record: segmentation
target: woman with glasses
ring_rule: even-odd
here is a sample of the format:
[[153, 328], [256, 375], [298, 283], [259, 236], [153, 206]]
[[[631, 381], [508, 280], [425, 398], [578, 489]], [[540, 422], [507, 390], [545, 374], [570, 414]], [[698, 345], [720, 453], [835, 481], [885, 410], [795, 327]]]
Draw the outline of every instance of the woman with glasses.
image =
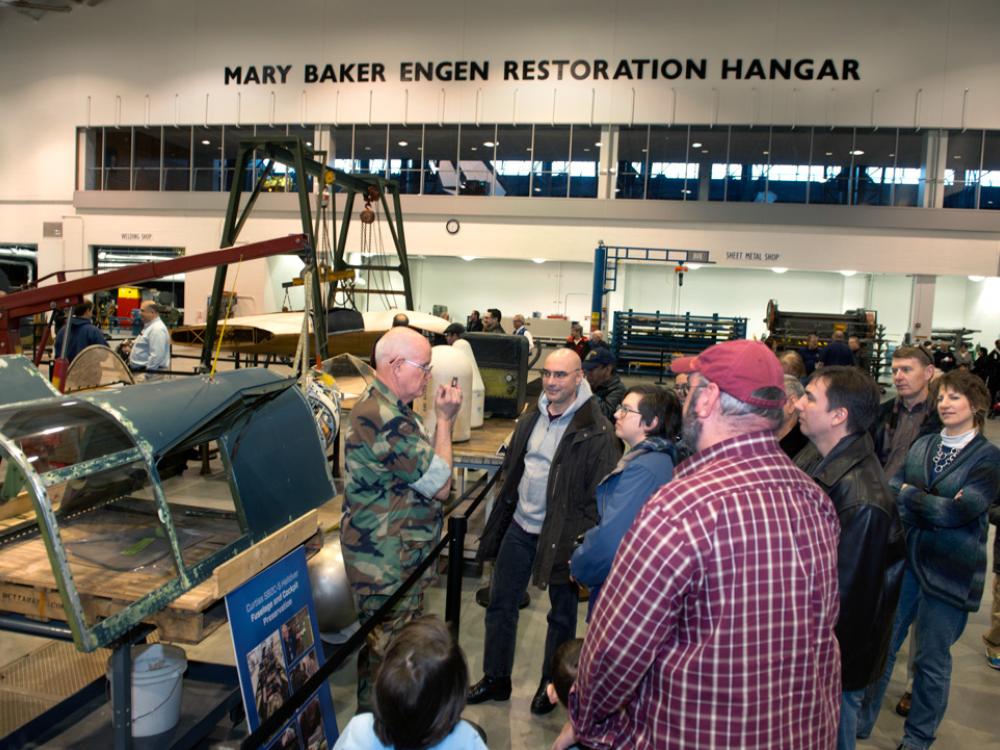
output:
[[990, 397], [981, 380], [965, 370], [953, 370], [940, 378], [936, 397], [937, 411], [944, 429], [917, 439], [908, 451], [904, 466], [891, 481], [906, 534], [907, 566], [892, 631], [888, 659], [881, 679], [866, 696], [859, 722], [858, 737], [868, 737], [873, 727], [894, 667], [895, 656], [913, 622], [916, 653], [912, 703], [905, 725], [901, 748], [927, 748], [932, 744], [948, 703], [952, 663], [950, 649], [965, 629], [969, 613], [978, 610], [985, 582], [989, 507], [1000, 489], [1000, 451], [982, 433]]
[[576, 549], [571, 560], [571, 574], [576, 581], [590, 588], [588, 617], [596, 603], [600, 587], [609, 573], [619, 544], [646, 500], [660, 487], [671, 479], [677, 459], [675, 441], [681, 427], [681, 404], [674, 392], [654, 385], [640, 385], [630, 388], [615, 413], [615, 434], [626, 443], [628, 450], [616, 467], [597, 487], [596, 494], [599, 523], [584, 536], [582, 545]]

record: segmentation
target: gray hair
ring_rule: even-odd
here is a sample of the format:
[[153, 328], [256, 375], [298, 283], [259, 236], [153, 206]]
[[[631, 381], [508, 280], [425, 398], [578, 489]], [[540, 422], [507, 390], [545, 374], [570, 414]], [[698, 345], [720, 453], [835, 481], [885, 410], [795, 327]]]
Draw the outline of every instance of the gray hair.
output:
[[800, 380], [794, 376], [786, 374], [784, 377], [784, 389], [787, 397], [797, 399], [802, 397], [805, 393], [805, 389]]
[[[772, 430], [781, 424], [784, 418], [783, 407], [765, 408], [744, 402], [720, 390], [720, 410], [722, 415], [732, 419], [740, 420], [744, 418], [756, 420], [761, 419], [765, 420], [771, 424]], [[786, 397], [783, 389], [771, 386], [753, 390], [751, 396], [756, 399], [774, 400]]]

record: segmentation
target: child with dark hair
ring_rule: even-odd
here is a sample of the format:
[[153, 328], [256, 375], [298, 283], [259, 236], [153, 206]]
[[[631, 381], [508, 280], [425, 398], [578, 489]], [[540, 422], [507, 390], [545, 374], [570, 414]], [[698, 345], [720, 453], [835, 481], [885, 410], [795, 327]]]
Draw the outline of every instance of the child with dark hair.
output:
[[333, 750], [488, 750], [474, 727], [461, 719], [468, 687], [468, 672], [464, 655], [445, 624], [435, 616], [426, 616], [408, 623], [389, 644], [375, 679], [372, 712], [359, 714], [349, 721]]
[[567, 706], [570, 689], [576, 680], [583, 643], [583, 639], [577, 638], [560, 644], [553, 655], [553, 680], [547, 687], [549, 700], [554, 704], [558, 703]]
[[[553, 675], [552, 682], [547, 685], [547, 694], [550, 701], [554, 704], [561, 704], [564, 708], [568, 708], [569, 693], [577, 677], [582, 649], [585, 640], [577, 638], [560, 644], [553, 655]], [[588, 746], [578, 743], [572, 746], [578, 750], [590, 750]]]

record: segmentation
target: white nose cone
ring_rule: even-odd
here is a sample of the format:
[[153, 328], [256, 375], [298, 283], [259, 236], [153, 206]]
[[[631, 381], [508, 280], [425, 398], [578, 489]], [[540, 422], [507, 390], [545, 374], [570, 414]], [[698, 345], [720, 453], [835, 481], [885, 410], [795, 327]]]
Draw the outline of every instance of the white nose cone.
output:
[[450, 346], [440, 345], [432, 348], [432, 360], [433, 372], [424, 394], [414, 402], [414, 410], [422, 416], [429, 436], [433, 440], [437, 420], [434, 405], [435, 393], [440, 385], [450, 385], [456, 377], [463, 394], [462, 405], [455, 420], [452, 431], [452, 442], [461, 442], [469, 440], [471, 436], [472, 399], [473, 383], [473, 366], [466, 355]]
[[471, 424], [472, 429], [483, 427], [484, 422], [485, 388], [470, 342], [464, 339], [457, 339], [452, 348], [466, 353], [473, 367], [473, 382], [471, 396], [468, 396], [471, 402], [472, 409]]

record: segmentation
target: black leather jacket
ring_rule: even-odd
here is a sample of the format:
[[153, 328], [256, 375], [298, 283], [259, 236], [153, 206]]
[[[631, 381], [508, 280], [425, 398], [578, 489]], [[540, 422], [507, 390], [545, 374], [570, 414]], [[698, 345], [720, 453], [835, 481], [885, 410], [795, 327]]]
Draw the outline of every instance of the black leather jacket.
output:
[[[533, 583], [543, 589], [550, 583], [561, 584], [569, 582], [569, 561], [575, 547], [577, 537], [596, 525], [598, 519], [595, 493], [597, 485], [616, 465], [621, 455], [621, 445], [610, 422], [603, 416], [596, 400], [592, 397], [575, 414], [558, 445], [551, 464], [547, 489], [547, 511], [539, 536], [533, 571]], [[524, 469], [524, 457], [529, 437], [539, 416], [538, 408], [534, 406], [519, 418], [501, 470], [501, 487], [479, 543], [478, 560], [495, 560], [505, 533], [513, 519], [518, 500], [518, 488]]]
[[[889, 452], [885, 446], [885, 434], [887, 428], [894, 429], [898, 416], [896, 409], [897, 396], [884, 402], [880, 405], [878, 415], [870, 431], [874, 444], [876, 454], [880, 464], [884, 466], [889, 456]], [[926, 407], [928, 411], [919, 430], [917, 437], [940, 432], [943, 427], [936, 409], [933, 404], [928, 403]], [[893, 477], [886, 477], [887, 481]]]
[[895, 501], [874, 451], [869, 434], [857, 434], [843, 438], [823, 461], [812, 445], [796, 457], [796, 463], [810, 474], [831, 499], [838, 513], [841, 529], [838, 547], [838, 576], [840, 599], [840, 612], [836, 632], [841, 651], [843, 691], [860, 690], [880, 678], [885, 665], [896, 607], [902, 582], [906, 553], [904, 533]]

